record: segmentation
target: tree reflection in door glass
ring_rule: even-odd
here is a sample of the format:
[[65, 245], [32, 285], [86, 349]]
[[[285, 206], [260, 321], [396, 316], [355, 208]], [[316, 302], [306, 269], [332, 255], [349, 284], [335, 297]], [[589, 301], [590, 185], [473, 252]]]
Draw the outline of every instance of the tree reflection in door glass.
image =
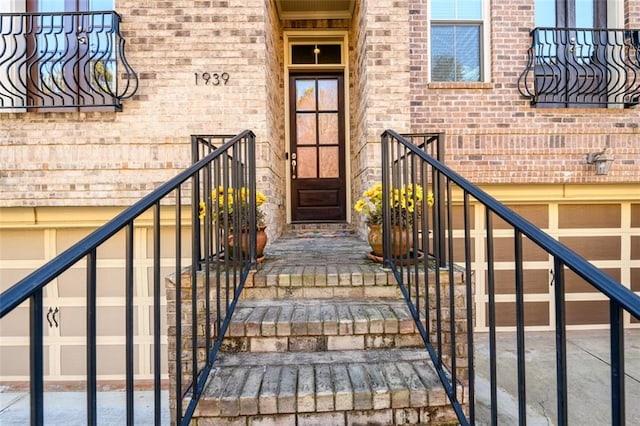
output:
[[318, 80], [319, 102], [318, 110], [325, 111], [329, 110], [334, 111], [338, 109], [338, 104], [337, 81], [335, 80]]
[[316, 119], [315, 114], [311, 114], [307, 113], [303, 114], [299, 113], [296, 116], [296, 136], [298, 145], [315, 145], [316, 141]]
[[299, 147], [297, 150], [297, 178], [318, 178], [317, 169], [317, 151], [316, 147], [304, 147], [306, 148]]
[[298, 111], [305, 110], [316, 110], [315, 93], [315, 80], [296, 80], [296, 108]]

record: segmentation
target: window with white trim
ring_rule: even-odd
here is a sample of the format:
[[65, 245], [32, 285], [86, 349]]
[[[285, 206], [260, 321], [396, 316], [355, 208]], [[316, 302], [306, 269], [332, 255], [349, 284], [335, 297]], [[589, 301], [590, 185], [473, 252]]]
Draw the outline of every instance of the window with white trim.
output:
[[430, 82], [479, 82], [484, 80], [485, 71], [483, 61], [484, 39], [483, 35], [485, 26], [484, 17], [485, 0], [431, 0], [430, 8]]

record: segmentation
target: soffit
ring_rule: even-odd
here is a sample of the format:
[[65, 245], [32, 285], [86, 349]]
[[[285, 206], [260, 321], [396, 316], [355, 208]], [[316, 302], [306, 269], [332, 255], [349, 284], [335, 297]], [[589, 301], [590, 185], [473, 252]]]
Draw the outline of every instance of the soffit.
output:
[[278, 13], [282, 20], [322, 19], [350, 19], [353, 12], [356, 0], [275, 0]]

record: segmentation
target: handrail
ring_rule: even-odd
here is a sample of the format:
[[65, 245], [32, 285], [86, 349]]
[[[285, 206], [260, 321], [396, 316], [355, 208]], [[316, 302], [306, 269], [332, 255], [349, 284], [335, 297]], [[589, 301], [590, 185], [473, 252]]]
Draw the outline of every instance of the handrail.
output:
[[538, 27], [531, 31], [531, 45], [527, 52], [527, 64], [518, 80], [518, 90], [522, 96], [530, 99], [532, 105], [565, 106], [574, 105], [591, 106], [622, 105], [626, 108], [636, 105], [640, 102], [640, 30], [636, 29], [559, 28], [551, 27]]
[[[255, 194], [255, 135], [248, 129], [229, 140], [184, 171], [168, 181], [52, 260], [16, 283], [0, 295], [0, 320], [26, 300], [30, 300], [31, 348], [31, 403], [32, 423], [41, 424], [43, 417], [43, 358], [42, 304], [44, 287], [83, 259], [87, 259], [87, 399], [88, 424], [96, 424], [96, 280], [97, 248], [120, 231], [126, 230], [126, 356], [127, 419], [133, 420], [133, 388], [134, 384], [133, 353], [134, 342], [133, 323], [134, 304], [133, 247], [133, 222], [147, 211], [153, 210], [154, 284], [154, 360], [155, 424], [161, 424], [160, 403], [161, 350], [160, 345], [160, 204], [174, 204], [176, 236], [175, 272], [177, 300], [175, 318], [176, 338], [177, 360], [182, 360], [183, 340], [191, 340], [191, 361], [192, 380], [182, 384], [182, 362], [177, 362], [177, 398], [176, 423], [187, 425], [201, 394], [250, 269], [256, 263], [254, 231], [248, 254], [236, 249], [231, 255], [229, 241], [219, 235], [226, 230], [219, 226], [213, 226], [213, 220], [203, 220], [199, 199], [204, 201], [211, 213], [217, 209], [212, 203], [212, 183], [220, 183], [224, 188], [235, 189], [245, 188]], [[189, 218], [192, 231], [192, 267], [184, 270], [181, 265], [182, 241], [182, 198], [185, 191], [191, 192], [193, 211]], [[182, 333], [183, 301], [192, 313], [192, 325], [208, 330], [206, 336], [186, 335]], [[206, 290], [206, 312], [199, 311], [199, 295], [197, 291], [198, 273], [200, 269], [210, 272], [205, 274]], [[187, 271], [192, 292], [190, 300], [181, 301], [181, 279]], [[242, 215], [242, 219], [255, 224], [255, 202], [252, 210], [250, 202], [248, 208], [238, 208], [234, 215]], [[206, 359], [199, 358], [200, 344], [204, 344]], [[190, 395], [188, 407], [182, 410], [182, 399]], [[233, 153], [234, 161], [229, 161], [229, 152]], [[205, 247], [200, 247], [200, 241], [206, 241]], [[209, 306], [212, 300], [216, 307]], [[210, 294], [210, 288], [217, 289]]]
[[132, 97], [138, 89], [138, 77], [125, 56], [126, 41], [120, 31], [121, 16], [113, 11], [91, 11], [86, 12], [34, 13], [16, 13], [0, 14], [0, 109], [20, 110], [26, 108], [47, 108], [112, 107], [117, 111], [122, 111], [121, 101]]
[[[526, 421], [525, 339], [522, 241], [526, 238], [553, 258], [554, 301], [555, 305], [557, 407], [558, 424], [568, 424], [566, 324], [564, 297], [564, 271], [568, 268], [608, 298], [610, 307], [611, 389], [602, 393], [611, 396], [612, 424], [624, 424], [624, 336], [623, 311], [640, 320], [640, 296], [613, 279], [573, 251], [520, 216], [394, 131], [388, 130], [382, 134], [383, 189], [384, 261], [394, 274], [449, 398], [461, 424], [475, 424], [474, 322], [474, 310], [471, 263], [470, 199], [485, 208], [486, 254], [490, 362], [491, 420], [497, 422], [497, 368], [494, 255], [493, 250], [493, 216], [500, 218], [514, 231], [514, 254], [518, 379], [518, 405], [521, 425]], [[445, 185], [444, 195], [436, 196], [435, 205], [443, 204], [445, 213], [441, 215], [435, 207], [432, 222], [429, 215], [415, 213], [419, 211], [427, 212], [426, 202], [413, 213], [413, 227], [404, 229], [401, 237], [388, 231], [392, 223], [389, 195], [391, 189], [419, 185], [433, 190], [442, 177]], [[464, 238], [454, 241], [452, 186], [462, 193], [461, 200], [455, 200], [456, 206], [462, 207], [464, 216]], [[444, 271], [449, 273], [449, 282], [443, 286], [438, 272], [433, 275], [434, 284], [429, 281], [434, 265], [440, 265], [444, 256], [450, 261]], [[413, 241], [409, 253], [401, 254], [393, 253], [394, 239]], [[461, 269], [453, 263], [454, 245], [459, 249], [463, 245], [464, 264]], [[454, 288], [454, 271], [464, 273], [464, 288]], [[442, 245], [430, 233], [437, 234], [441, 228], [446, 230], [446, 244]], [[456, 320], [465, 322], [466, 331], [460, 334]], [[460, 392], [457, 388], [460, 383], [469, 390]], [[413, 205], [419, 205], [420, 200], [414, 196]], [[465, 354], [460, 353], [460, 347], [467, 347]], [[461, 302], [460, 294], [464, 294], [464, 303]], [[425, 253], [422, 259], [416, 253]]]

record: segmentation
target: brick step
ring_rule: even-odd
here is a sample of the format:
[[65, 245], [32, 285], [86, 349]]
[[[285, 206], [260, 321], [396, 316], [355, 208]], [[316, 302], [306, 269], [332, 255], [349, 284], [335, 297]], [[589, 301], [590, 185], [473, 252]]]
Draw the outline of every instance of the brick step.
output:
[[345, 223], [297, 223], [287, 225], [281, 238], [310, 238], [327, 237], [331, 238], [340, 237], [355, 236], [358, 234], [352, 224]]
[[286, 299], [284, 300], [245, 300], [238, 303], [225, 338], [223, 348], [228, 351], [266, 352], [344, 350], [383, 348], [418, 347], [422, 345], [422, 341], [404, 300], [376, 299]]
[[455, 421], [455, 415], [448, 404], [445, 393], [435, 372], [423, 349], [386, 349], [382, 350], [265, 354], [220, 354], [216, 368], [211, 372], [202, 398], [194, 414], [199, 424], [232, 424], [237, 425], [260, 424], [329, 424], [334, 425], [357, 424], [383, 425], [398, 424], [442, 424]]
[[[311, 298], [361, 298], [365, 297], [378, 298], [398, 298], [402, 296], [392, 272], [378, 263], [371, 261], [348, 264], [293, 266], [274, 264], [268, 259], [264, 264], [250, 274], [244, 288], [242, 298], [247, 299]], [[419, 281], [423, 289], [426, 281], [424, 269], [422, 264], [418, 266]], [[440, 282], [443, 288], [447, 286], [449, 281], [448, 271], [442, 271], [440, 275]], [[435, 271], [427, 269], [429, 286], [433, 288], [435, 281]], [[454, 276], [454, 283], [463, 282], [463, 272], [455, 271]], [[414, 266], [405, 266], [400, 273], [406, 274], [415, 272]]]

